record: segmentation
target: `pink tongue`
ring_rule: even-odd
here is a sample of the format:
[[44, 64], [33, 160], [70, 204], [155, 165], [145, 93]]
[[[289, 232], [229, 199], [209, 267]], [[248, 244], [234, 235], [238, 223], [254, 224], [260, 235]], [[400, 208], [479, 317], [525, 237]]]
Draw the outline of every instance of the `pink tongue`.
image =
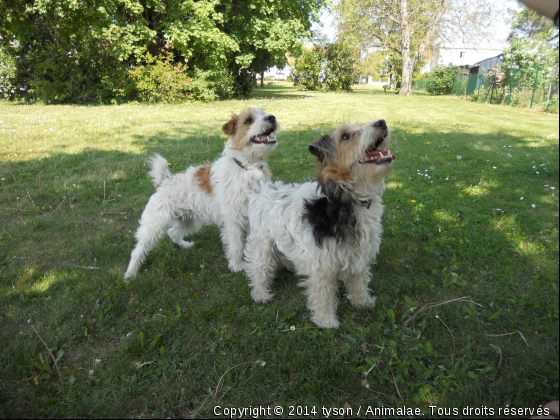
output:
[[275, 139], [274, 137], [268, 136], [260, 136], [258, 137], [259, 141], [263, 142], [270, 141], [274, 141]]

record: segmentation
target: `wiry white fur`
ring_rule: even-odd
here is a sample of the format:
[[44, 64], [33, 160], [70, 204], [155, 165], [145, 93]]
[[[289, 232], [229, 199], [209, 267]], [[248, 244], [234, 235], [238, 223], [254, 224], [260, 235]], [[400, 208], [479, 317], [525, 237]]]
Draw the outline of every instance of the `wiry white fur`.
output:
[[[170, 175], [167, 162], [163, 157], [156, 155], [151, 160], [152, 168], [150, 172], [158, 189], [151, 197], [142, 214], [139, 227], [136, 233], [137, 244], [132, 253], [130, 262], [124, 278], [135, 277], [146, 255], [166, 232], [174, 242], [186, 250], [195, 244], [182, 238], [198, 231], [203, 225], [216, 224], [221, 228], [221, 238], [224, 244], [230, 270], [240, 272], [243, 268], [243, 234], [248, 222], [247, 212], [249, 195], [261, 187], [266, 181], [270, 181], [270, 172], [264, 160], [277, 145], [254, 144], [248, 141], [246, 146], [241, 150], [232, 150], [231, 141], [228, 141], [220, 158], [212, 164], [210, 175], [212, 190], [211, 195], [199, 188], [195, 174], [199, 167], [190, 167], [186, 171]], [[263, 127], [271, 125], [264, 120], [271, 114], [266, 114], [260, 109], [254, 109], [253, 114], [255, 119], [251, 131], [258, 133], [264, 131]], [[235, 157], [246, 169], [241, 168], [234, 160]], [[276, 121], [277, 127], [276, 134], [281, 128]]]
[[152, 178], [152, 182], [156, 188], [163, 182], [163, 180], [168, 178], [172, 175], [169, 170], [169, 166], [167, 160], [158, 154], [154, 154], [148, 161], [151, 167], [149, 174]]
[[379, 251], [382, 231], [381, 219], [383, 212], [382, 195], [385, 189], [384, 179], [392, 167], [392, 163], [374, 169], [379, 172], [375, 178], [355, 180], [353, 186], [355, 196], [359, 199], [372, 199], [370, 209], [359, 203], [353, 205], [356, 218], [357, 240], [351, 238], [339, 244], [332, 237], [324, 240], [321, 248], [316, 244], [312, 228], [304, 216], [304, 202], [321, 197], [317, 182], [310, 182], [299, 185], [284, 185], [279, 182], [267, 184], [260, 193], [251, 198], [249, 206], [250, 231], [245, 249], [246, 272], [250, 280], [251, 295], [256, 303], [267, 303], [275, 296], [271, 289], [277, 265], [281, 261], [288, 269], [305, 278], [300, 284], [304, 289], [312, 315], [312, 321], [322, 328], [336, 328], [340, 325], [336, 315], [337, 301], [337, 278], [345, 283], [348, 298], [354, 307], [373, 307], [377, 299], [369, 293], [368, 285], [370, 278], [369, 266]]

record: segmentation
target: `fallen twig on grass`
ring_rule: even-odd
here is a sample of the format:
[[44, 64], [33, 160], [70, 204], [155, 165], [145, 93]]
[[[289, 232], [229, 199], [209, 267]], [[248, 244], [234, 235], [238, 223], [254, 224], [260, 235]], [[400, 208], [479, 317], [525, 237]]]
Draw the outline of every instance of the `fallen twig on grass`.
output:
[[151, 361], [149, 362], [142, 363], [136, 362], [135, 365], [136, 369], [139, 369], [144, 366], [153, 364], [154, 362], [155, 364], [155, 361]]
[[32, 323], [29, 323], [30, 326], [36, 334], [47, 350], [52, 359], [58, 374], [59, 380], [61, 385], [63, 396], [65, 396], [65, 390], [63, 380], [55, 358], [48, 346], [42, 338]]
[[521, 337], [527, 346], [528, 347], [530, 347], [526, 339], [523, 334], [519, 331], [516, 332], [521, 336]]
[[499, 358], [499, 363], [496, 369], [497, 370], [499, 370], [501, 366], [503, 358], [502, 352], [500, 348], [498, 346], [492, 345], [490, 346], [495, 349], [499, 354], [500, 360]]
[[396, 379], [394, 375], [393, 371], [388, 361], [387, 360], [387, 364], [390, 370], [394, 383], [394, 384], [396, 388], [397, 393], [401, 402], [404, 402], [397, 384]]
[[64, 198], [60, 204], [51, 212], [51, 214], [55, 214], [53, 213], [65, 202], [66, 198]]
[[527, 346], [527, 347], [531, 347], [530, 346], [528, 343], [528, 342], [524, 336], [520, 331], [516, 331], [511, 333], [495, 334], [486, 334], [486, 336], [491, 337], [503, 337], [512, 335], [519, 334], [522, 339]]
[[405, 321], [405, 324], [416, 318], [419, 314], [425, 311], [433, 308], [451, 303], [457, 302], [461, 302], [472, 303], [478, 306], [482, 307], [483, 306], [469, 299], [468, 300], [468, 295], [464, 297], [458, 298], [438, 303], [436, 302], [429, 303], [421, 307], [412, 317]]
[[218, 391], [221, 383], [225, 376], [232, 370], [240, 366], [250, 364], [262, 364], [265, 362], [258, 360], [257, 361], [249, 362], [244, 362], [231, 367], [228, 369], [226, 371], [220, 378], [216, 387], [215, 393], [214, 397], [217, 397]]
[[126, 215], [129, 213], [125, 212], [108, 212], [106, 213], [102, 213], [103, 216], [119, 216]]

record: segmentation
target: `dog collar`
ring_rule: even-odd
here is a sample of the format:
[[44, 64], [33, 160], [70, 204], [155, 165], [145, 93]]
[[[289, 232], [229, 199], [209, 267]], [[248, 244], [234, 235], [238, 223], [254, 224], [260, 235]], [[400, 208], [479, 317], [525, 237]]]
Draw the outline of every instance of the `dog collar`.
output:
[[371, 206], [372, 200], [373, 199], [368, 199], [370, 200], [360, 200], [361, 205], [365, 207], [369, 210]]
[[241, 168], [246, 171], [247, 169], [238, 159], [234, 158], [233, 157], [234, 162]]

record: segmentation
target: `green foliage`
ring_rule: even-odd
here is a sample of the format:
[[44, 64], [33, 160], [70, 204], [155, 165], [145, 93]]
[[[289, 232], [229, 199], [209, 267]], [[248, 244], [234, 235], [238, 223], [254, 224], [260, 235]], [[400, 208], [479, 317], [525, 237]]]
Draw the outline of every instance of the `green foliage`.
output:
[[304, 50], [302, 54], [296, 61], [294, 70], [292, 72], [292, 78], [295, 86], [300, 86], [307, 90], [344, 91], [351, 91], [351, 87], [354, 81], [357, 62], [353, 54], [353, 50], [346, 44], [342, 42], [338, 42], [323, 46], [315, 46], [310, 50]]
[[39, 44], [35, 42], [28, 46], [25, 54], [19, 55], [18, 64], [19, 71], [17, 76], [20, 84], [29, 86], [28, 90], [21, 92], [20, 96], [28, 100], [38, 99], [47, 104], [75, 103], [79, 104], [92, 103], [109, 103], [114, 100], [123, 101], [133, 99], [135, 95], [133, 83], [127, 72], [126, 64], [109, 55], [106, 50], [85, 46], [67, 51], [60, 51], [54, 43]]
[[15, 93], [14, 79], [16, 75], [16, 70], [15, 59], [7, 48], [5, 48], [0, 45], [0, 99], [11, 99], [14, 97]]
[[295, 86], [299, 86], [304, 89], [313, 91], [321, 89], [321, 80], [322, 50], [318, 47], [313, 47], [313, 50], [303, 50], [302, 55], [296, 60], [294, 68], [291, 74], [291, 76]]
[[141, 65], [130, 71], [130, 75], [138, 92], [139, 99], [144, 102], [153, 103], [172, 103], [193, 100], [211, 101], [221, 97], [231, 97], [233, 93], [233, 78], [221, 77], [209, 71], [196, 70], [193, 75], [189, 75], [188, 67], [181, 63], [173, 63], [171, 54], [158, 58], [145, 54]]
[[[124, 101], [134, 99], [145, 99], [151, 101], [172, 101], [188, 99], [200, 99], [207, 100], [247, 94], [252, 90], [254, 75], [275, 65], [285, 66], [287, 53], [298, 54], [301, 49], [301, 39], [308, 33], [312, 23], [318, 20], [318, 12], [327, 0], [292, 0], [278, 1], [256, 0], [171, 0], [164, 2], [149, 0], [83, 0], [38, 0], [31, 3], [6, 0], [0, 3], [0, 42], [6, 46], [13, 44], [18, 46], [19, 60], [26, 65], [19, 66], [18, 82], [31, 88], [26, 98], [33, 96], [48, 103], [80, 103]], [[145, 76], [140, 74], [137, 63], [149, 54], [157, 58], [158, 63], [147, 64]], [[160, 85], [177, 87], [180, 91], [175, 94], [168, 89], [158, 93], [154, 88]], [[202, 80], [188, 81], [200, 75]], [[131, 67], [138, 71], [128, 74]], [[136, 80], [141, 86], [132, 86]], [[188, 75], [178, 75], [182, 71]]]
[[441, 67], [436, 69], [430, 74], [425, 76], [428, 80], [426, 86], [426, 91], [433, 95], [447, 95], [451, 94], [455, 80], [460, 71], [459, 67], [451, 65], [447, 67]]
[[[558, 61], [555, 62], [555, 54], [557, 56], [554, 51], [550, 49], [548, 44], [541, 41], [528, 38], [513, 39], [510, 45], [504, 52], [502, 64], [502, 69], [505, 74], [503, 84], [508, 85], [513, 82], [520, 88], [528, 89], [533, 87], [538, 65], [542, 71], [546, 71], [551, 66], [558, 68]], [[556, 80], [558, 77], [558, 73], [556, 69]]]
[[351, 91], [351, 87], [355, 79], [357, 61], [353, 55], [353, 51], [348, 44], [341, 42], [336, 42], [325, 47], [324, 54], [324, 60], [325, 66], [322, 83], [326, 91]]

